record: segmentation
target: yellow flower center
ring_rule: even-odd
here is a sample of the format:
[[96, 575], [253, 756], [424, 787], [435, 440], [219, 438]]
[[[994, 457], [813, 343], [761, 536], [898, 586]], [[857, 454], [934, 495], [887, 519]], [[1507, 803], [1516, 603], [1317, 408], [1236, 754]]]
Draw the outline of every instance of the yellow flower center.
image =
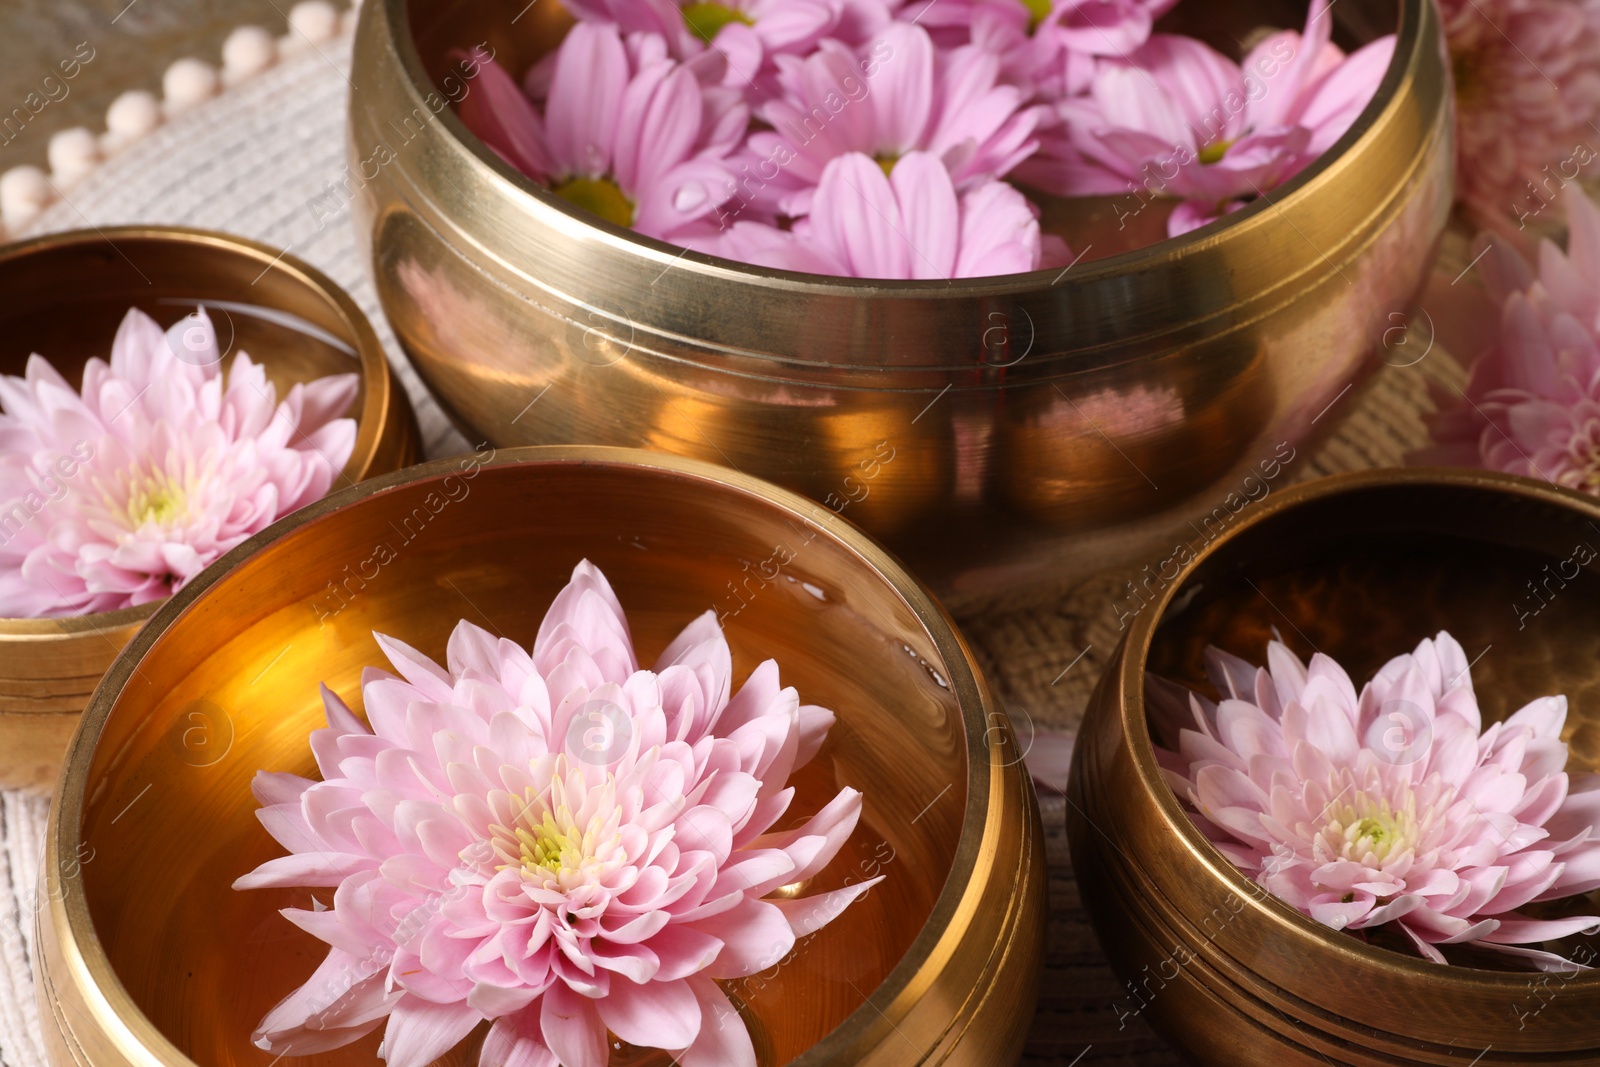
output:
[[736, 23], [753, 26], [753, 20], [742, 11], [718, 3], [696, 2], [683, 6], [682, 13], [685, 22], [690, 29], [709, 44], [725, 26]]
[[[581, 819], [567, 803], [566, 789], [559, 777], [546, 795], [530, 789], [521, 797], [512, 797], [509, 824], [489, 826], [488, 846], [495, 871], [514, 870], [526, 878], [564, 892], [596, 881], [618, 862], [620, 836], [615, 822], [614, 779], [600, 787], [606, 794], [599, 804], [578, 804], [581, 809], [595, 812]], [[476, 851], [485, 843], [469, 847]]]
[[147, 522], [165, 526], [186, 515], [187, 502], [183, 487], [175, 483], [165, 471], [158, 471], [147, 475], [133, 477], [130, 482], [130, 491], [124, 513], [131, 529], [137, 529]]
[[580, 176], [569, 179], [554, 186], [552, 192], [569, 202], [619, 226], [631, 227], [634, 217], [635, 206], [612, 179], [603, 177], [597, 178]]
[[895, 165], [900, 157], [896, 154], [892, 153], [880, 153], [874, 157], [876, 161], [886, 176], [890, 176]]
[[1400, 809], [1393, 808], [1387, 800], [1360, 793], [1351, 804], [1333, 813], [1322, 833], [1322, 839], [1329, 849], [1341, 858], [1371, 865], [1381, 865], [1392, 857], [1414, 848], [1420, 835], [1414, 808], [1414, 801], [1408, 796]]
[[584, 859], [584, 834], [575, 824], [570, 811], [563, 807], [557, 814], [546, 809], [541, 822], [531, 827], [518, 826], [513, 831], [520, 845], [520, 856], [522, 867], [530, 873], [547, 873], [556, 876], [581, 866]]
[[1218, 140], [1204, 146], [1200, 149], [1197, 158], [1202, 165], [1212, 165], [1221, 161], [1235, 142], [1231, 140]]
[[1029, 12], [1029, 24], [1028, 31], [1031, 35], [1044, 20], [1050, 15], [1052, 8], [1052, 0], [1020, 0], [1021, 5]]

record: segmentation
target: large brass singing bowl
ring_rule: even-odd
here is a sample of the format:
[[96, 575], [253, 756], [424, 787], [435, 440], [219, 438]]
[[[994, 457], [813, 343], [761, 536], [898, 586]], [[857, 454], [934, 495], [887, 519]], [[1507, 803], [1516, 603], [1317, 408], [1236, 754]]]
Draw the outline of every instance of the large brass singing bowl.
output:
[[[344, 490], [281, 521], [225, 557], [162, 607], [117, 660], [84, 715], [53, 805], [41, 885], [39, 1003], [55, 1067], [268, 1067], [273, 1058], [248, 1040], [265, 1010], [310, 976], [326, 948], [279, 917], [278, 908], [309, 905], [309, 891], [233, 891], [230, 881], [281, 851], [257, 822], [248, 784], [258, 768], [315, 774], [306, 737], [323, 719], [316, 684], [324, 681], [359, 710], [361, 669], [385, 663], [371, 632], [390, 633], [442, 661], [448, 633], [464, 617], [529, 646], [546, 607], [582, 557], [598, 564], [620, 594], [643, 662], [651, 662], [686, 622], [711, 606], [721, 611], [738, 681], [765, 657], [779, 660], [785, 683], [839, 716], [823, 751], [797, 778], [796, 811], [812, 812], [845, 783], [865, 792], [864, 814], [853, 837], [815, 885], [821, 890], [882, 873], [887, 879], [778, 966], [728, 986], [744, 1002], [764, 1065], [989, 1065], [1016, 1060], [1033, 1009], [1041, 961], [1044, 881], [1038, 811], [1006, 720], [941, 607], [894, 559], [828, 510], [771, 485], [703, 463], [635, 451], [571, 447], [515, 450], [432, 463]], [[354, 1046], [296, 1060], [307, 1067], [376, 1066], [377, 1035]], [[467, 1064], [471, 1041], [448, 1061]]]
[[[1345, 387], [1365, 376], [1425, 277], [1451, 202], [1450, 90], [1437, 19], [1430, 0], [1343, 0], [1330, 10], [1344, 46], [1399, 29], [1395, 61], [1360, 120], [1317, 165], [1242, 211], [1183, 238], [1128, 252], [1132, 233], [1162, 232], [1165, 207], [1144, 192], [1090, 203], [1047, 202], [1045, 217], [1083, 257], [1071, 269], [965, 281], [881, 282], [779, 272], [690, 253], [598, 221], [519, 175], [465, 129], [449, 103], [477, 89], [450, 53], [483, 43], [516, 75], [555, 44], [570, 22], [557, 0], [372, 0], [361, 11], [352, 76], [349, 191], [330, 189], [329, 211], [352, 193], [386, 314], [423, 377], [458, 422], [491, 444], [597, 443], [638, 446], [706, 459], [768, 478], [826, 503], [887, 542], [959, 613], [1000, 598], [1036, 597], [1163, 545], [1193, 511], [1211, 509], [1283, 441], [1298, 445], [1349, 410]], [[1200, 34], [1231, 53], [1261, 25], [1300, 27], [1305, 0], [1184, 0], [1165, 26]]]
[[[31, 353], [42, 354], [76, 387], [89, 357], [108, 358], [117, 326], [130, 307], [137, 307], [167, 327], [203, 302], [210, 311], [227, 364], [240, 348], [263, 366], [282, 397], [293, 384], [333, 373], [358, 372], [362, 388], [349, 414], [358, 420], [357, 439], [340, 484], [351, 484], [414, 462], [420, 444], [414, 417], [370, 325], [350, 297], [321, 273], [277, 249], [230, 235], [176, 227], [126, 226], [54, 234], [0, 248], [0, 374], [21, 375]], [[152, 604], [120, 611], [46, 619], [0, 619], [0, 787], [49, 790], [79, 716], [106, 668], [156, 607]], [[0, 514], [0, 529], [8, 533], [16, 520]]]
[[[1573, 968], [1548, 975], [1506, 970], [1505, 958], [1480, 950], [1446, 967], [1324, 927], [1272, 897], [1231, 865], [1198, 831], [1158, 772], [1143, 703], [1145, 671], [1206, 689], [1201, 652], [1210, 643], [1260, 664], [1275, 629], [1303, 659], [1318, 650], [1339, 660], [1359, 686], [1387, 660], [1446, 628], [1464, 645], [1486, 723], [1503, 719], [1533, 698], [1560, 693], [1569, 697], [1569, 772], [1600, 771], [1600, 527], [1600, 501], [1545, 484], [1487, 472], [1411, 470], [1365, 473], [1324, 480], [1270, 497], [1168, 582], [1156, 578], [1093, 698], [1079, 738], [1069, 790], [1068, 822], [1075, 873], [1103, 945], [1126, 985], [1113, 999], [1119, 1019], [1145, 1018], [1202, 1064], [1218, 1067], [1421, 1067], [1425, 1065], [1590, 1065], [1600, 1062], [1600, 971]], [[1578, 963], [1600, 963], [1600, 939], [1572, 938], [1554, 947]], [[1553, 914], [1594, 914], [1593, 895], [1554, 906]]]

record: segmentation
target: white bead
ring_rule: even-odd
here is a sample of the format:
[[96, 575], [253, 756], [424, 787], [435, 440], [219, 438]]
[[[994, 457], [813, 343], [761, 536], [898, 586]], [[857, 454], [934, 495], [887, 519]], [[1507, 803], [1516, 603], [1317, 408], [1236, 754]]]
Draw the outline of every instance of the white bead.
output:
[[36, 166], [26, 165], [13, 168], [0, 176], [0, 219], [9, 230], [15, 231], [28, 222], [53, 200], [55, 195], [44, 172]]
[[194, 58], [184, 58], [173, 63], [164, 74], [162, 83], [165, 97], [165, 112], [170, 116], [190, 108], [214, 95], [219, 87], [218, 74], [212, 66]]
[[130, 90], [119, 95], [108, 108], [106, 115], [107, 132], [102, 140], [103, 150], [108, 153], [116, 152], [153, 131], [163, 121], [160, 103], [153, 94], [142, 90]]
[[47, 155], [53, 179], [58, 187], [64, 190], [74, 185], [95, 168], [100, 159], [100, 151], [97, 137], [89, 129], [77, 127], [57, 132], [51, 137], [47, 147]]
[[263, 28], [255, 26], [241, 26], [232, 32], [223, 44], [222, 53], [223, 65], [222, 78], [225, 85], [234, 85], [259, 73], [273, 64], [277, 57], [277, 46], [273, 35]]
[[339, 15], [335, 8], [325, 0], [303, 0], [291, 9], [288, 17], [289, 29], [288, 37], [319, 46], [333, 39], [339, 33]]

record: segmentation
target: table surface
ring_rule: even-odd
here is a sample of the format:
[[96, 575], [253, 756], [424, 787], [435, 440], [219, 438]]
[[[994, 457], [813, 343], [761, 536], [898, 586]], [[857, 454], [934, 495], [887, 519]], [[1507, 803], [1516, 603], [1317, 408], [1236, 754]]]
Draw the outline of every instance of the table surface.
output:
[[[107, 0], [3, 0], [0, 4], [0, 172], [23, 163], [43, 166], [51, 133], [78, 125], [103, 132], [107, 106], [124, 90], [138, 88], [159, 93], [162, 74], [173, 61], [189, 55], [217, 65], [223, 40], [237, 25], [256, 24], [282, 35], [292, 0]], [[77, 54], [93, 56], [71, 80], [62, 80], [60, 64]], [[18, 121], [18, 108], [28, 121]]]

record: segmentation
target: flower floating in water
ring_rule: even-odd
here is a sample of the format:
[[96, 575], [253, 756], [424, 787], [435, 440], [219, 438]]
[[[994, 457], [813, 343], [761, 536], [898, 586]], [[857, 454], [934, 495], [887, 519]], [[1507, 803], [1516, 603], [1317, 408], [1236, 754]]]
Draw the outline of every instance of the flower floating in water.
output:
[[[1169, 230], [1174, 235], [1204, 224], [1275, 188], [1305, 167], [1345, 132], [1372, 97], [1393, 55], [1392, 34], [1347, 57], [1330, 42], [1329, 0], [1312, 0], [1304, 34], [1284, 30], [1269, 36], [1239, 65], [1192, 38], [1151, 32], [1177, 0], [882, 0], [583, 0], [568, 6], [579, 21], [557, 50], [524, 73], [522, 84], [486, 59], [478, 88], [458, 105], [464, 123], [505, 160], [568, 201], [610, 222], [702, 252], [782, 269], [884, 279], [946, 279], [1022, 272], [1069, 263], [1062, 237], [1039, 231], [1041, 212], [1012, 181], [1058, 196], [1146, 195], [1178, 199]], [[889, 180], [839, 190], [859, 156], [873, 162]], [[947, 179], [934, 183], [919, 162], [905, 192], [893, 184], [900, 168], [913, 159], [937, 161]]]
[[1036, 210], [1019, 191], [1003, 182], [989, 181], [958, 195], [947, 169], [930, 154], [915, 151], [902, 158], [888, 175], [871, 157], [853, 152], [832, 160], [824, 171], [810, 215], [798, 223], [792, 233], [754, 222], [743, 222], [709, 238], [688, 241], [689, 247], [778, 268], [850, 276], [903, 279], [936, 279], [1024, 272], [1038, 269], [1046, 260], [1059, 266], [1072, 258], [1058, 239], [1040, 233]]
[[[849, 153], [866, 154], [891, 175], [901, 157], [922, 151], [940, 158], [958, 189], [1003, 177], [1038, 147], [1032, 135], [1044, 109], [1026, 106], [1027, 94], [1001, 80], [998, 57], [976, 46], [940, 51], [922, 27], [897, 21], [865, 49], [853, 49], [829, 40], [807, 59], [780, 58], [777, 77], [783, 94], [759, 108], [759, 115], [772, 129], [752, 132], [747, 150], [753, 162], [783, 161], [753, 194], [753, 200], [787, 216], [804, 216], [830, 162]], [[850, 101], [824, 124], [816, 115], [829, 115], [829, 100]]]
[[713, 48], [727, 57], [730, 83], [743, 84], [754, 78], [769, 55], [807, 53], [831, 32], [839, 29], [842, 5], [831, 0], [728, 0], [727, 4], [697, 0], [576, 0], [565, 5], [575, 16], [586, 21], [615, 24], [625, 33], [643, 32], [658, 35], [667, 41], [676, 55], [687, 58]]
[[1267, 36], [1238, 65], [1192, 37], [1157, 34], [1123, 61], [1103, 63], [1086, 96], [1066, 99], [1057, 106], [1060, 121], [1045, 151], [1020, 168], [1019, 177], [1062, 195], [1113, 195], [1140, 190], [1184, 201], [1170, 218], [1168, 232], [1174, 236], [1208, 223], [1292, 178], [1327, 150], [1346, 131], [1369, 102], [1393, 55], [1394, 35], [1379, 38], [1348, 57], [1329, 41], [1332, 21], [1327, 0], [1313, 0], [1304, 32], [1284, 31]]
[[708, 94], [699, 77], [717, 64], [699, 70], [670, 58], [665, 39], [640, 33], [625, 39], [614, 25], [581, 22], [570, 31], [556, 54], [545, 109], [541, 110], [494, 60], [472, 57], [481, 66], [479, 91], [463, 97], [461, 117], [497, 153], [528, 175], [548, 184], [556, 195], [612, 223], [664, 239], [711, 213], [724, 199], [735, 174], [724, 159], [742, 137], [749, 115], [737, 95]]
[[1600, 209], [1574, 185], [1565, 194], [1570, 227], [1569, 248], [1565, 254], [1547, 239], [1539, 249], [1537, 276], [1507, 244], [1491, 238], [1482, 257], [1492, 299], [1500, 303], [1501, 315], [1497, 337], [1473, 364], [1466, 389], [1459, 393], [1434, 381], [1429, 387], [1439, 412], [1427, 418], [1436, 445], [1407, 457], [1412, 462], [1459, 466], [1478, 466], [1541, 479], [1592, 494], [1600, 494]]
[[1425, 958], [1444, 964], [1440, 945], [1470, 944], [1528, 960], [1542, 968], [1571, 968], [1559, 955], [1527, 945], [1600, 929], [1600, 915], [1542, 920], [1520, 914], [1518, 908], [1600, 889], [1600, 776], [1566, 774], [1567, 746], [1559, 739], [1568, 708], [1564, 697], [1543, 697], [1484, 730], [1463, 649], [1445, 632], [1387, 663], [1358, 695], [1345, 670], [1320, 653], [1307, 666], [1278, 641], [1268, 645], [1268, 668], [1260, 669], [1215, 648], [1207, 650], [1208, 673], [1223, 699], [1216, 703], [1152, 675], [1146, 689], [1162, 772], [1179, 797], [1192, 804], [1195, 824], [1230, 860], [1276, 896], [1327, 926], [1353, 932], [1394, 924]]
[[485, 1020], [493, 1020], [480, 1056], [482, 1067], [603, 1067], [609, 1056], [607, 1033], [634, 1045], [670, 1049], [684, 1067], [754, 1067], [750, 1035], [716, 982], [769, 969], [880, 879], [808, 896], [762, 899], [782, 887], [800, 887], [825, 867], [852, 833], [861, 811], [861, 794], [848, 788], [794, 829], [773, 831], [795, 795], [788, 776], [818, 753], [834, 717], [779, 685], [777, 664], [767, 660], [731, 695], [731, 654], [711, 611], [694, 620], [667, 648], [653, 671], [639, 670], [623, 610], [602, 574], [585, 560], [552, 604], [530, 651], [462, 621], [449, 640], [447, 670], [391, 638], [377, 639], [401, 677], [368, 670], [362, 687], [369, 727], [324, 688], [328, 725], [310, 738], [323, 781], [262, 771], [254, 783], [263, 825], [293, 854], [266, 862], [235, 887], [333, 887], [332, 907], [284, 913], [331, 948], [318, 972], [265, 1016], [254, 1038], [266, 1050], [295, 1056], [338, 1047], [386, 1024], [383, 1053], [390, 1067], [425, 1067]]
[[91, 358], [85, 368], [81, 396], [43, 357], [31, 356], [23, 378], [0, 376], [0, 616], [33, 617], [111, 611], [167, 597], [219, 556], [280, 517], [325, 496], [355, 447], [356, 423], [343, 416], [358, 392], [358, 376], [345, 373], [294, 386], [280, 405], [263, 368], [240, 351], [225, 378], [213, 325], [202, 309], [164, 332], [147, 314], [130, 309], [113, 340], [109, 362]]

